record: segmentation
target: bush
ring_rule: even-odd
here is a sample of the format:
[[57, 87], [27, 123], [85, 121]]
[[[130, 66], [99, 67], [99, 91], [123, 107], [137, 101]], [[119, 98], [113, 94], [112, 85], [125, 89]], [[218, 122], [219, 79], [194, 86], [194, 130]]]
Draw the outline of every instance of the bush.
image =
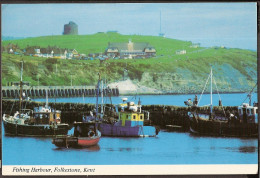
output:
[[57, 64], [58, 62], [59, 61], [55, 58], [50, 58], [46, 59], [45, 63], [46, 61], [46, 64]]

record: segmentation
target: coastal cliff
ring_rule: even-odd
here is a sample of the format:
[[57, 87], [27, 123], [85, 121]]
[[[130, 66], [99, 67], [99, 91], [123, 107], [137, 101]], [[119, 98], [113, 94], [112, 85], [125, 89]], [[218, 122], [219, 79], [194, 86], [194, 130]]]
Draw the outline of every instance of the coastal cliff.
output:
[[[10, 43], [16, 44], [22, 48], [28, 45], [38, 45], [42, 47], [48, 46], [48, 44], [66, 48], [72, 48], [76, 46], [79, 53], [104, 52], [107, 46], [108, 42], [123, 41], [130, 39], [137, 42], [149, 42], [156, 50], [156, 57], [141, 59], [114, 59], [102, 60], [98, 59], [90, 60], [79, 60], [57, 59], [9, 54], [2, 52], [2, 85], [7, 86], [9, 82], [19, 81], [20, 75], [20, 60], [24, 60], [24, 81], [29, 81], [31, 86], [43, 85], [47, 86], [86, 85], [96, 85], [98, 78], [98, 73], [100, 73], [106, 84], [112, 86], [118, 86], [120, 90], [120, 94], [133, 94], [137, 93], [148, 94], [157, 94], [178, 93], [182, 94], [189, 93], [200, 93], [205, 84], [212, 65], [213, 71], [213, 76], [220, 92], [247, 92], [254, 86], [257, 80], [257, 55], [256, 51], [241, 49], [221, 47], [205, 47], [191, 48], [192, 42], [165, 38], [161, 37], [133, 35], [122, 35], [121, 34], [103, 34], [68, 36], [39, 37], [5, 41], [1, 41], [3, 45]], [[176, 54], [175, 51], [179, 49], [184, 49], [188, 52], [185, 54]], [[204, 92], [209, 92], [208, 87]], [[216, 92], [215, 86], [212, 91]]]

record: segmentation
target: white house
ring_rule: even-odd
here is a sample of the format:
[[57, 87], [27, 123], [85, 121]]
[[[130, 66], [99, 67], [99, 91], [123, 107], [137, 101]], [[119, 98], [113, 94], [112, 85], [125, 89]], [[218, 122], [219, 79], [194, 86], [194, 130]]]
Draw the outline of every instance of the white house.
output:
[[176, 54], [186, 54], [186, 50], [178, 50], [177, 49]]
[[200, 43], [191, 43], [193, 44], [189, 47], [192, 48], [199, 48], [200, 47]]
[[40, 50], [41, 49], [34, 49], [35, 53], [35, 55], [33, 56], [43, 57], [43, 55]]

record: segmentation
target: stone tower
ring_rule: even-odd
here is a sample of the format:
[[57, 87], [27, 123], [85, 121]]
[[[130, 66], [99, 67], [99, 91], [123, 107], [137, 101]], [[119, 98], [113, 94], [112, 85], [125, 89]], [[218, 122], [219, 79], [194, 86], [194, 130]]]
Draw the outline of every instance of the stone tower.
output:
[[72, 21], [70, 21], [69, 24], [65, 24], [64, 26], [64, 30], [63, 35], [78, 35], [78, 25]]

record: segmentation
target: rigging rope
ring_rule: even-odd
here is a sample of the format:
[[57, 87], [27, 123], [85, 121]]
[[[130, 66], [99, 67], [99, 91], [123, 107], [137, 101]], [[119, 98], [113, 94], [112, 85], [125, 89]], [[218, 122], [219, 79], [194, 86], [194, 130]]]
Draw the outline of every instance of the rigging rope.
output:
[[[11, 115], [13, 108], [13, 107], [16, 102], [16, 100], [15, 101], [14, 99], [14, 101], [11, 108], [10, 112], [10, 116]], [[15, 100], [17, 95], [17, 94], [16, 92], [15, 96]], [[5, 111], [6, 113], [6, 111], [8, 107], [7, 107]]]
[[199, 99], [198, 104], [199, 105], [201, 99], [205, 89], [207, 85], [208, 81], [210, 77], [210, 73], [209, 75], [203, 90], [201, 94]]
[[[222, 101], [219, 93], [218, 88], [216, 84], [215, 78], [213, 78], [213, 73], [212, 76], [214, 83], [216, 87], [217, 92], [219, 97], [219, 100]], [[223, 106], [221, 104], [221, 107], [224, 113], [224, 114], [226, 118], [226, 114]]]
[[255, 85], [256, 86], [254, 86], [245, 99], [241, 104], [241, 105], [246, 101], [250, 94], [252, 96], [251, 94], [257, 85], [257, 81]]
[[[25, 101], [26, 101], [25, 104], [24, 109], [26, 109], [27, 102], [29, 101], [28, 97], [29, 98], [27, 95], [27, 100], [25, 95]], [[29, 90], [33, 89], [33, 87], [32, 85], [29, 89]]]

